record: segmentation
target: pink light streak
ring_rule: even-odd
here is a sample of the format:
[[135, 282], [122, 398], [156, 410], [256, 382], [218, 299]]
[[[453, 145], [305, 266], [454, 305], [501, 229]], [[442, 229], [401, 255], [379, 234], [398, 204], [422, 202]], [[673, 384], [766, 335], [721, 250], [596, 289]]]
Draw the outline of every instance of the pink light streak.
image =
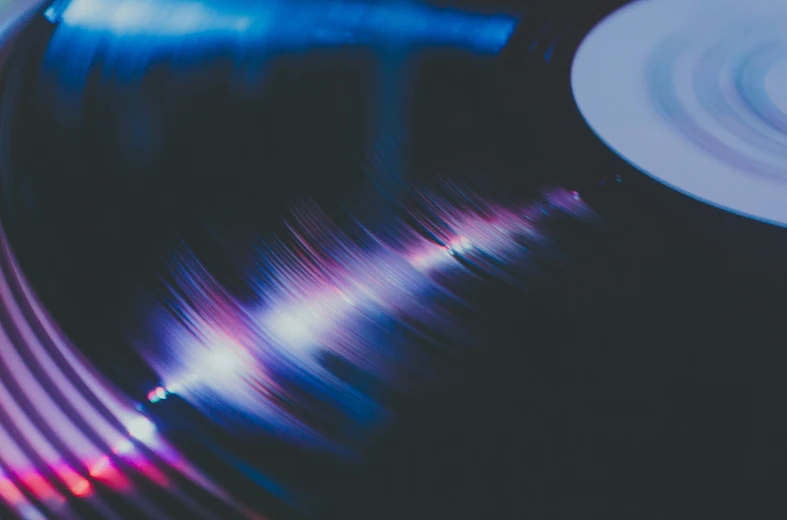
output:
[[[363, 247], [340, 233], [315, 209], [295, 213], [289, 236], [260, 242], [256, 252], [249, 260], [248, 280], [259, 296], [259, 304], [245, 305], [226, 292], [185, 246], [176, 252], [171, 265], [176, 282], [169, 290], [180, 316], [177, 320], [166, 310], [154, 314], [157, 339], [164, 349], [149, 349], [145, 355], [164, 380], [164, 395], [175, 393], [209, 413], [227, 407], [241, 411], [287, 436], [325, 447], [333, 443], [303, 421], [286, 403], [298, 402], [276, 375], [281, 370], [310, 374], [321, 395], [351, 408], [374, 408], [374, 403], [321, 366], [319, 355], [329, 351], [389, 385], [405, 386], [401, 371], [404, 361], [362, 332], [382, 319], [406, 320], [456, 330], [461, 329], [426, 299], [431, 294], [454, 298], [439, 279], [446, 276], [469, 276], [468, 263], [493, 276], [509, 276], [498, 267], [515, 265], [528, 257], [523, 242], [539, 243], [539, 223], [557, 213], [583, 217], [591, 215], [576, 193], [557, 190], [545, 194], [543, 200], [516, 210], [478, 201], [473, 204], [448, 204], [438, 197], [423, 195], [421, 212], [412, 216], [443, 244], [437, 243], [403, 225], [397, 231], [400, 241], [382, 241], [370, 233]], [[161, 400], [158, 387], [149, 393], [151, 403]]]

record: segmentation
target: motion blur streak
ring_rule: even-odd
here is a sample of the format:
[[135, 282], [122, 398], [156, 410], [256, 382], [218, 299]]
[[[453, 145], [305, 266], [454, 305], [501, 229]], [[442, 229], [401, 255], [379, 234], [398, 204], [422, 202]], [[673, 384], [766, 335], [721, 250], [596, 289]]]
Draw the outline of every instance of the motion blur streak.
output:
[[[315, 207], [294, 211], [286, 236], [259, 238], [245, 262], [247, 281], [258, 297], [252, 304], [238, 300], [209, 273], [184, 243], [172, 255], [166, 293], [160, 306], [152, 312], [150, 342], [139, 346], [165, 383], [148, 394], [153, 403], [174, 392], [226, 425], [236, 426], [239, 413], [251, 422], [300, 444], [348, 454], [348, 447], [359, 440], [356, 433], [374, 425], [389, 414], [366, 386], [370, 380], [405, 393], [416, 390], [423, 378], [439, 379], [438, 371], [402, 352], [438, 337], [462, 337], [465, 333], [450, 309], [467, 305], [455, 291], [481, 275], [516, 283], [519, 269], [527, 263], [529, 249], [546, 245], [539, 230], [542, 220], [564, 216], [585, 218], [592, 215], [577, 194], [560, 190], [548, 192], [541, 200], [520, 208], [504, 208], [455, 189], [452, 197], [426, 193], [408, 218], [418, 225], [397, 223], [375, 233], [360, 226], [353, 238], [341, 232]], [[332, 360], [353, 368], [367, 384], [338, 376], [329, 366]], [[433, 348], [447, 348], [439, 340]], [[405, 336], [407, 345], [398, 344]]]
[[[153, 423], [136, 411], [134, 406], [98, 374], [67, 341], [37, 301], [21, 273], [0, 228], [0, 298], [2, 305], [0, 312], [0, 499], [25, 519], [98, 517], [112, 519], [131, 518], [171, 518], [173, 503], [191, 518], [255, 518], [188, 463], [160, 438]], [[138, 493], [154, 484], [167, 485], [154, 500]]]
[[504, 47], [512, 33], [515, 23], [512, 18], [484, 16], [433, 8], [410, 1], [367, 2], [340, 0], [323, 1], [307, 0], [264, 0], [252, 3], [234, 1], [206, 2], [170, 0], [73, 0], [59, 16], [55, 6], [46, 14], [52, 22], [62, 21], [63, 27], [118, 37], [155, 38], [164, 46], [168, 42], [183, 45], [181, 38], [188, 36], [190, 45], [200, 40], [212, 45], [223, 41], [242, 47], [261, 47], [273, 51], [318, 45], [437, 44], [461, 46], [483, 52], [496, 53]]

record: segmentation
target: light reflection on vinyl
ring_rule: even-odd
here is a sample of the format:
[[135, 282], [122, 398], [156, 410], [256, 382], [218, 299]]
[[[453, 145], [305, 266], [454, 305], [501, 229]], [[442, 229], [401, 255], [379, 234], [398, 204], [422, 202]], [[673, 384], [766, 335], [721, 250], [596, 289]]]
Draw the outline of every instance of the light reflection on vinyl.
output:
[[[445, 282], [484, 274], [516, 284], [515, 266], [526, 263], [532, 250], [543, 241], [540, 226], [563, 215], [585, 220], [593, 215], [577, 193], [555, 188], [530, 204], [508, 208], [467, 194], [464, 206], [432, 194], [422, 197], [430, 216], [410, 215], [435, 239], [423, 237], [416, 229], [402, 225], [387, 225], [385, 235], [398, 237], [388, 241], [370, 233], [359, 244], [335, 227], [327, 216], [312, 207], [295, 213], [289, 235], [254, 242], [248, 261], [248, 284], [256, 291], [259, 302], [246, 304], [229, 293], [186, 246], [174, 250], [168, 295], [150, 311], [151, 339], [138, 342], [139, 350], [165, 383], [147, 393], [151, 404], [175, 393], [227, 428], [240, 429], [238, 418], [299, 445], [353, 456], [355, 433], [387, 418], [389, 412], [372, 397], [373, 393], [362, 381], [347, 382], [330, 370], [325, 359], [338, 359], [386, 387], [407, 394], [423, 384], [412, 373], [417, 370], [389, 329], [398, 323], [414, 330], [441, 330], [446, 336], [462, 328], [442, 301], [458, 300]], [[335, 425], [333, 434], [326, 433], [325, 423]], [[436, 367], [427, 379], [439, 380]]]
[[744, 3], [726, 0], [647, 0], [628, 5], [605, 19], [585, 38], [576, 55], [572, 69], [572, 89], [580, 112], [594, 132], [615, 152], [653, 178], [681, 192], [729, 211], [782, 226], [787, 225], [787, 78], [787, 4], [779, 0], [752, 0]]
[[[258, 518], [239, 505], [178, 453], [158, 434], [153, 423], [135, 410], [135, 406], [97, 373], [80, 355], [41, 306], [21, 272], [0, 228], [0, 505], [4, 503], [25, 518], [82, 518], [88, 510], [102, 518], [121, 518], [116, 509], [129, 510], [122, 497], [135, 501], [138, 514], [148, 518], [169, 518], [162, 505], [143, 496], [140, 491], [151, 483], [161, 487], [170, 504], [179, 502], [184, 512], [194, 518]], [[212, 514], [193, 494], [198, 489], [223, 503], [220, 515]]]

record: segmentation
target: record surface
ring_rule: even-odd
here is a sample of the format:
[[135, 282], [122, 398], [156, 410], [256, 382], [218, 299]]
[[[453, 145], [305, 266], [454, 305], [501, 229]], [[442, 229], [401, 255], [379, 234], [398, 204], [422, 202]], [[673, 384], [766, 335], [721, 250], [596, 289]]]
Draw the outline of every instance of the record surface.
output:
[[[8, 95], [6, 136], [17, 147], [2, 171], [19, 182], [4, 220], [23, 270], [71, 341], [138, 402], [162, 436], [240, 500], [278, 520], [293, 512], [302, 517], [348, 520], [474, 518], [700, 518], [719, 511], [729, 514], [746, 487], [745, 476], [772, 477], [787, 452], [780, 306], [787, 282], [780, 269], [761, 271], [758, 257], [748, 262], [670, 213], [673, 198], [758, 226], [772, 228], [695, 202], [637, 174], [599, 143], [576, 112], [568, 82], [569, 57], [587, 27], [599, 19], [568, 2], [530, 10], [500, 56], [484, 56], [453, 48], [384, 49], [349, 45], [286, 53], [271, 60], [249, 90], [238, 92], [236, 57], [225, 49], [176, 60], [161, 58], [123, 71], [118, 56], [100, 55], [73, 96], [55, 97], [58, 72], [71, 72], [75, 51], [66, 28], [55, 60], [40, 66], [55, 27], [40, 23], [17, 56], [16, 96]], [[335, 442], [314, 444], [303, 427], [256, 419], [252, 434], [238, 427], [238, 400], [187, 395], [170, 363], [196, 366], [217, 393], [274, 379], [283, 387], [289, 414]], [[254, 363], [203, 354], [207, 347], [237, 346], [256, 348]], [[559, 210], [587, 204], [605, 216], [602, 226]], [[152, 369], [129, 362], [140, 342], [153, 351]], [[367, 189], [372, 173], [397, 181], [400, 191]], [[558, 202], [539, 196], [539, 185], [562, 185]], [[327, 447], [353, 448], [362, 457], [338, 457]], [[212, 330], [241, 332], [232, 338], [204, 335]], [[347, 210], [375, 234], [355, 229]], [[259, 351], [294, 354], [259, 359]], [[357, 406], [359, 393], [376, 408]]]

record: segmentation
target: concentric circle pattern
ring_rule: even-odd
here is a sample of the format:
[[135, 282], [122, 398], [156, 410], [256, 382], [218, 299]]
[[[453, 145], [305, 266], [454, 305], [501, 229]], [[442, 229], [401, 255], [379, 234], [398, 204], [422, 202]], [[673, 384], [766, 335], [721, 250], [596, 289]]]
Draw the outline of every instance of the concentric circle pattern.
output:
[[[188, 461], [165, 440], [137, 405], [101, 375], [66, 337], [41, 303], [23, 274], [0, 225], [0, 518], [42, 519], [125, 518], [212, 518], [260, 518], [237, 502]], [[0, 45], [7, 47], [15, 43], [16, 32], [40, 6], [41, 2], [19, 0], [0, 7]]]
[[701, 200], [733, 212], [780, 225], [787, 225], [787, 32], [787, 5], [777, 0], [753, 0], [749, 2], [713, 1], [648, 0], [631, 4], [608, 17], [587, 36], [576, 55], [572, 70], [572, 88], [580, 111], [597, 135], [622, 157], [661, 182]]
[[157, 432], [153, 423], [138, 411], [137, 407], [93, 369], [63, 335], [37, 300], [22, 274], [0, 230], [0, 444], [0, 500], [25, 519], [54, 518], [181, 518], [255, 518], [209, 480], [173, 449]]

